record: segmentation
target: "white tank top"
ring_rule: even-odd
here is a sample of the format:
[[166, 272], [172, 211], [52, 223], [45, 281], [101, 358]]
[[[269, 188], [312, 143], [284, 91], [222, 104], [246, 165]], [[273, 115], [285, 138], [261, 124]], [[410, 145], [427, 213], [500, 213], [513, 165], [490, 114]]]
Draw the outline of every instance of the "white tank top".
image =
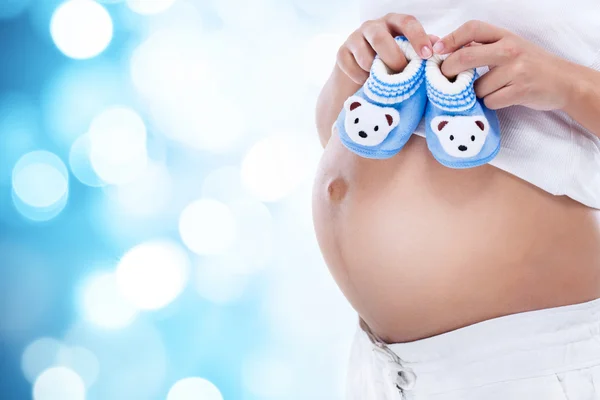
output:
[[[578, 64], [600, 70], [600, 0], [367, 0], [360, 0], [360, 13], [362, 21], [379, 18], [390, 12], [414, 15], [423, 25], [427, 33], [444, 36], [469, 20], [476, 19], [506, 28], [557, 55]], [[501, 126], [502, 143], [500, 153], [489, 163], [555, 195], [566, 195], [583, 204], [600, 209], [600, 139], [584, 128], [562, 111], [540, 112], [521, 106], [515, 106], [497, 111]], [[424, 137], [424, 126], [422, 122], [414, 133]], [[485, 74], [486, 67], [477, 71]]]

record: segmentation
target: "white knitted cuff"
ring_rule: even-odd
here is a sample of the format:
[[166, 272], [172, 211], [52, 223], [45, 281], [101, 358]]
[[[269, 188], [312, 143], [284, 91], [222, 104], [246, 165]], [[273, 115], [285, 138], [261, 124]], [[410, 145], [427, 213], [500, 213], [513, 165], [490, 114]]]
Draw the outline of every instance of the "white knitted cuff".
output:
[[425, 63], [417, 54], [406, 38], [397, 36], [396, 41], [399, 47], [406, 57], [409, 62], [403, 71], [399, 73], [391, 73], [389, 69], [378, 56], [374, 60], [369, 77], [364, 86], [364, 92], [367, 97], [376, 102], [382, 104], [397, 104], [411, 97], [418, 89], [423, 82], [425, 74]]
[[471, 69], [460, 73], [453, 82], [452, 82], [442, 74], [440, 67], [445, 57], [435, 55], [426, 61], [426, 74], [428, 99], [437, 107], [444, 110], [454, 112], [464, 111], [473, 107], [476, 101], [476, 97], [473, 85], [477, 75], [475, 69]]

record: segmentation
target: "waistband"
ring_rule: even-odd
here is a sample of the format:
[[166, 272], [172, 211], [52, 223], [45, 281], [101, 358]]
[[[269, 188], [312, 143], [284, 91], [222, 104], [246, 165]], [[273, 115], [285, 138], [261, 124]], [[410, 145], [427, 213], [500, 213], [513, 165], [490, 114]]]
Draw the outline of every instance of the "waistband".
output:
[[600, 365], [600, 298], [586, 302], [507, 315], [483, 321], [441, 334], [415, 341], [391, 344], [382, 343], [361, 325], [363, 331], [381, 358], [388, 358], [397, 368], [398, 388], [426, 394], [433, 394], [511, 380], [531, 378]]

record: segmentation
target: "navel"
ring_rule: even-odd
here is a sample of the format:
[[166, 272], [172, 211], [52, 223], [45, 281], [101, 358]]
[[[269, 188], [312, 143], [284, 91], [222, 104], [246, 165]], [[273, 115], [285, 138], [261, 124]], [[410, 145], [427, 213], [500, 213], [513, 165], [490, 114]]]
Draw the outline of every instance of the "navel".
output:
[[329, 182], [327, 188], [327, 192], [330, 200], [334, 202], [341, 202], [344, 198], [347, 192], [348, 187], [348, 183], [346, 181], [343, 177], [337, 177]]

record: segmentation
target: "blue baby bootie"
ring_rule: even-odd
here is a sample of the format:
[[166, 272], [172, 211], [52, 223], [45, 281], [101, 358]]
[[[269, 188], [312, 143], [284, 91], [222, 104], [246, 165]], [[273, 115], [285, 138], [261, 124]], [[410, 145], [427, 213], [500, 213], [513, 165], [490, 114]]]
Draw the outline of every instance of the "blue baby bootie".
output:
[[460, 73], [452, 83], [442, 73], [440, 69], [443, 58], [435, 55], [426, 62], [426, 74], [428, 103], [425, 116], [426, 128], [426, 139], [429, 149], [435, 158], [442, 164], [451, 168], [469, 168], [479, 166], [489, 162], [496, 156], [500, 149], [500, 127], [496, 112], [487, 108], [476, 96], [473, 85], [478, 76], [477, 72], [473, 69]]
[[382, 159], [391, 157], [398, 153], [406, 143], [418, 125], [424, 113], [427, 97], [424, 83], [425, 77], [425, 63], [416, 53], [405, 37], [396, 37], [396, 42], [409, 61], [403, 72], [392, 74], [382, 60], [377, 56], [373, 63], [368, 80], [356, 93], [345, 101], [344, 106], [336, 121], [336, 125], [342, 142], [348, 149], [365, 158]]

